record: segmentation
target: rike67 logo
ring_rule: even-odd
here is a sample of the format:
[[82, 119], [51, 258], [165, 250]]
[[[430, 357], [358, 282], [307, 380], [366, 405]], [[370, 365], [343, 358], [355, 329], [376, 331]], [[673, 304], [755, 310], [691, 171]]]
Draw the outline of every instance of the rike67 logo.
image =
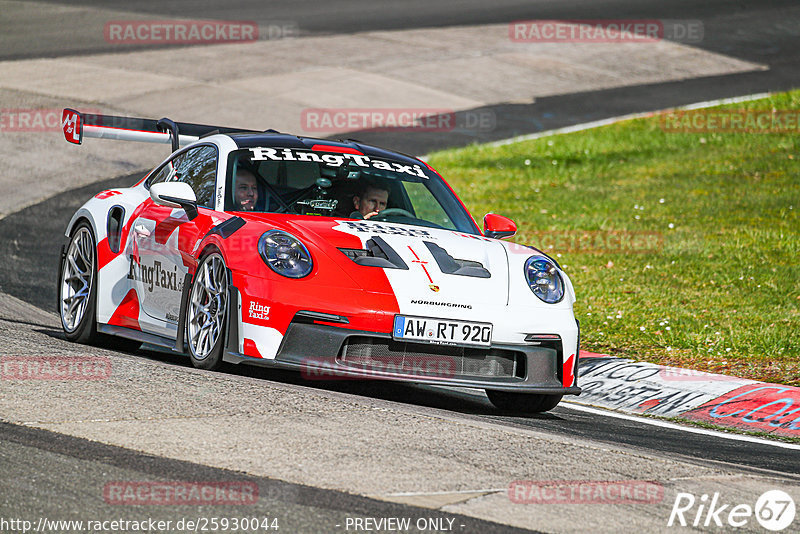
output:
[[698, 499], [691, 493], [678, 493], [666, 526], [697, 527], [731, 527], [738, 528], [747, 526], [753, 516], [761, 526], [770, 531], [776, 532], [784, 530], [793, 523], [796, 512], [795, 503], [791, 496], [780, 490], [770, 490], [762, 494], [756, 501], [754, 506], [747, 504], [735, 504], [724, 502], [717, 491], [711, 496], [704, 494]]

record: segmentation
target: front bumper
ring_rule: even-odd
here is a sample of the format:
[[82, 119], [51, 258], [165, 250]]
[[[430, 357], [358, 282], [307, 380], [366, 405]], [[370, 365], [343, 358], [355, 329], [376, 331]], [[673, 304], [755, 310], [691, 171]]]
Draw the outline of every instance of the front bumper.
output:
[[312, 380], [361, 379], [389, 380], [437, 385], [480, 388], [511, 392], [538, 394], [581, 394], [578, 386], [563, 387], [564, 352], [559, 339], [544, 343], [509, 344], [493, 343], [490, 349], [473, 348], [394, 341], [389, 334], [346, 329], [296, 316], [289, 326], [274, 359], [252, 358], [232, 351], [230, 346], [224, 357], [225, 361], [299, 370], [304, 378]]

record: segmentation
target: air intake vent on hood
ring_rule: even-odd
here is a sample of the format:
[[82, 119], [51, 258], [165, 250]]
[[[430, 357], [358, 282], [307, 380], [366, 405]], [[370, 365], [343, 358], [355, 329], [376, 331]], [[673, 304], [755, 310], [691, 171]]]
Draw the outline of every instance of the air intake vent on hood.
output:
[[491, 274], [480, 262], [469, 260], [456, 259], [449, 255], [445, 249], [432, 242], [425, 241], [424, 243], [433, 256], [442, 272], [446, 274], [450, 274], [483, 278], [490, 278]]
[[376, 236], [369, 239], [366, 243], [367, 249], [354, 249], [340, 248], [339, 250], [349, 257], [353, 261], [359, 265], [408, 270], [408, 266], [402, 259], [382, 238]]

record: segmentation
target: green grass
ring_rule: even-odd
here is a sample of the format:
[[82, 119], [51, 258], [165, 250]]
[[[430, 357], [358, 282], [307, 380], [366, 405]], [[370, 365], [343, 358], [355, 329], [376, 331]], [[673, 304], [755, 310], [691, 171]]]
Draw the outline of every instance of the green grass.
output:
[[[582, 348], [641, 360], [800, 386], [800, 136], [793, 134], [741, 133], [668, 133], [662, 130], [658, 116], [570, 134], [558, 135], [499, 147], [475, 146], [432, 154], [429, 162], [447, 178], [472, 213], [479, 217], [490, 211], [512, 217], [520, 231], [510, 240], [539, 247], [554, 253], [574, 283], [578, 299], [574, 310], [582, 325]], [[800, 110], [800, 90], [727, 108]], [[622, 245], [603, 246], [616, 232], [635, 239]], [[590, 236], [596, 243], [588, 248], [576, 236]]]

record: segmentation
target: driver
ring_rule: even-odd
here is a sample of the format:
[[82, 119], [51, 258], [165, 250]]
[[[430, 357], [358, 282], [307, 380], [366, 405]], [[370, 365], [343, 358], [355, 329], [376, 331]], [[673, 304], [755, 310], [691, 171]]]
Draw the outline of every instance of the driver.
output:
[[359, 218], [368, 219], [376, 215], [387, 206], [389, 194], [389, 186], [383, 183], [373, 180], [364, 180], [359, 190], [353, 198], [353, 204], [356, 210], [351, 214], [351, 218]]
[[257, 180], [253, 172], [243, 167], [238, 167], [236, 175], [236, 181], [234, 191], [235, 211], [254, 211], [258, 199], [258, 191]]

